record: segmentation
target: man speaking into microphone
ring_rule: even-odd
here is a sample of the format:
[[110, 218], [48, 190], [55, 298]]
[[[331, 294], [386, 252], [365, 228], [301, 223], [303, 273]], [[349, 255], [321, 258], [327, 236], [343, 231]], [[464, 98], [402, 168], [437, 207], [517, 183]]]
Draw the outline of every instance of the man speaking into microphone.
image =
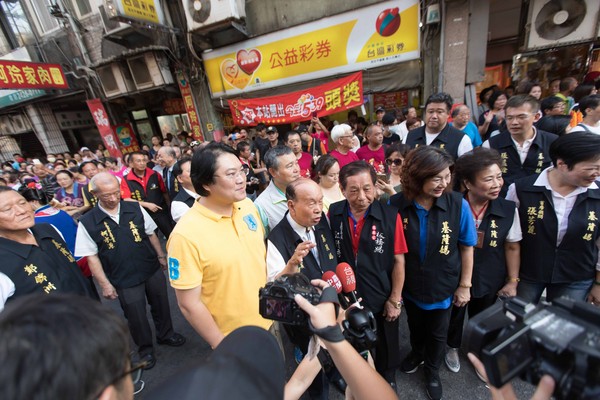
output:
[[[357, 161], [344, 166], [340, 172], [340, 182], [345, 199], [333, 204], [329, 207], [329, 216], [338, 260], [349, 264], [354, 271], [356, 279], [356, 291], [363, 300], [362, 304], [374, 313], [377, 325], [377, 342], [374, 354], [375, 368], [395, 389], [395, 369], [399, 364], [399, 341], [398, 320], [402, 305], [402, 291], [404, 283], [404, 255], [407, 251], [401, 219], [396, 209], [382, 204], [375, 199], [377, 176], [372, 167], [364, 161]], [[344, 283], [345, 277], [338, 274], [339, 279]]]
[[[310, 179], [301, 178], [286, 186], [286, 194], [288, 210], [283, 218], [271, 231], [268, 236], [267, 247], [267, 277], [270, 282], [284, 274], [302, 273], [310, 279], [322, 279], [324, 273], [335, 270], [337, 262], [332, 234], [322, 210], [323, 204], [323, 195], [319, 185]], [[283, 325], [291, 341], [300, 348], [303, 354], [307, 354], [309, 341], [312, 335], [307, 327], [302, 327]], [[322, 372], [308, 389], [311, 398], [327, 398], [328, 386], [325, 376]]]

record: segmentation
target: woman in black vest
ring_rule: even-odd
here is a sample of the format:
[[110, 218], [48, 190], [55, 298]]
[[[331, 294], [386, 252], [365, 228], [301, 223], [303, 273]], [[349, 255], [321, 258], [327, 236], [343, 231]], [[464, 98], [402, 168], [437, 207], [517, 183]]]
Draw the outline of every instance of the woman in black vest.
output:
[[404, 164], [402, 175], [403, 192], [390, 197], [390, 205], [397, 207], [403, 219], [408, 252], [405, 256], [406, 271], [403, 295], [408, 321], [412, 351], [401, 364], [401, 371], [414, 374], [420, 365], [425, 364], [426, 391], [430, 399], [441, 399], [442, 387], [439, 375], [439, 369], [443, 359], [452, 303], [462, 308], [469, 303], [473, 260], [473, 247], [476, 243], [476, 231], [469, 207], [461, 195], [450, 190], [452, 158], [447, 152], [432, 146], [420, 146], [408, 154]]
[[[475, 247], [471, 294], [471, 299], [468, 305], [469, 317], [472, 317], [495, 303], [498, 296], [506, 297], [515, 296], [519, 279], [521, 227], [515, 203], [499, 197], [503, 184], [502, 171], [502, 159], [496, 150], [479, 147], [461, 157], [455, 163], [455, 183], [458, 189], [462, 191], [471, 209], [477, 230], [478, 241]], [[449, 347], [445, 359], [446, 364], [452, 372], [458, 372], [460, 368], [458, 350], [461, 346], [466, 308], [453, 306], [451, 316], [447, 343]]]

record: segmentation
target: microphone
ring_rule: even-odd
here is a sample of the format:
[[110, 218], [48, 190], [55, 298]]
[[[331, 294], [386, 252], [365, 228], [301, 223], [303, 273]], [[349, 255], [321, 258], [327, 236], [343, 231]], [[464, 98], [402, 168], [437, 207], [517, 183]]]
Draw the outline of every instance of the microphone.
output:
[[325, 281], [336, 290], [340, 304], [345, 310], [349, 305], [346, 299], [342, 294], [342, 284], [339, 279], [335, 272], [331, 271], [326, 271], [321, 278]]
[[358, 301], [357, 296], [355, 291], [356, 287], [356, 280], [354, 272], [351, 267], [348, 263], [342, 262], [337, 265], [336, 270], [336, 274], [340, 279], [342, 287], [342, 292], [346, 295], [348, 295], [353, 304], [360, 308], [362, 308]]

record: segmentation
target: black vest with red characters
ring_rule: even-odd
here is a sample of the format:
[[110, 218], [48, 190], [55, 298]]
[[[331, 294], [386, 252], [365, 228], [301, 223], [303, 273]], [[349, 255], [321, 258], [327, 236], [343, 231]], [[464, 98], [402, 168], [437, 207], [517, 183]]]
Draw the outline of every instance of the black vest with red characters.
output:
[[334, 238], [338, 261], [348, 263], [355, 272], [358, 295], [362, 297], [366, 306], [375, 313], [382, 312], [386, 300], [390, 297], [392, 286], [391, 277], [395, 262], [394, 247], [397, 212], [395, 208], [382, 204], [377, 201], [372, 203], [365, 218], [365, 222], [360, 235], [356, 259], [352, 247], [352, 235], [348, 221], [349, 213], [348, 201], [344, 200], [332, 204], [329, 209], [330, 224]]

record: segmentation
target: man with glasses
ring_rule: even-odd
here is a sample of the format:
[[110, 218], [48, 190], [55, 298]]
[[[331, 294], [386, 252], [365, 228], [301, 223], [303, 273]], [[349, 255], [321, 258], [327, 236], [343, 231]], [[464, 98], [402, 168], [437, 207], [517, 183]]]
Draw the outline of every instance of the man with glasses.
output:
[[504, 182], [501, 195], [505, 196], [508, 187], [517, 179], [540, 173], [552, 164], [549, 152], [550, 145], [557, 139], [556, 135], [538, 129], [533, 125], [539, 118], [538, 112], [540, 105], [537, 99], [524, 95], [515, 95], [508, 100], [505, 107], [505, 118], [507, 130], [485, 141], [482, 146], [488, 148], [493, 148], [499, 152], [503, 161], [502, 170]]
[[407, 144], [413, 149], [419, 146], [430, 145], [437, 147], [446, 151], [455, 159], [467, 152], [472, 150], [473, 146], [469, 137], [459, 130], [453, 127], [448, 123], [448, 119], [453, 100], [451, 96], [444, 92], [432, 94], [427, 100], [425, 106], [425, 125], [421, 127], [409, 131], [403, 143]]
[[257, 210], [252, 201], [246, 198], [246, 175], [239, 159], [231, 147], [220, 143], [212, 143], [193, 155], [191, 166], [191, 179], [195, 190], [200, 196], [189, 211], [179, 220], [167, 244], [169, 277], [183, 315], [201, 337], [214, 349], [232, 331], [242, 326], [253, 325], [268, 329], [272, 323], [259, 315], [258, 291], [266, 282], [266, 251], [264, 241], [264, 232]]
[[340, 168], [354, 161], [358, 161], [359, 160], [356, 154], [352, 150], [354, 145], [353, 140], [354, 135], [350, 126], [346, 124], [340, 124], [332, 128], [331, 135], [331, 139], [335, 146], [335, 150], [331, 151], [330, 155], [336, 158], [338, 161]]
[[132, 400], [135, 394], [143, 388], [141, 374], [144, 363], [131, 364], [128, 329], [121, 317], [108, 307], [96, 301], [78, 296], [61, 294], [52, 296], [41, 295], [24, 296], [8, 306], [0, 315], [0, 356], [4, 362], [0, 374], [0, 384], [3, 400], [36, 399], [111, 399]]
[[118, 299], [128, 322], [132, 337], [138, 348], [140, 360], [148, 362], [147, 369], [152, 368], [156, 362], [151, 329], [146, 314], [146, 304], [150, 303], [158, 344], [173, 346], [182, 346], [187, 339], [173, 330], [167, 293], [166, 280], [162, 270], [167, 268], [166, 259], [158, 238], [154, 233], [156, 225], [146, 211], [137, 203], [122, 201], [118, 179], [109, 173], [103, 172], [93, 177], [91, 181], [92, 191], [99, 201], [98, 205], [80, 219], [75, 246], [75, 256], [80, 257], [88, 256], [88, 263], [94, 277], [101, 288], [103, 297], [110, 300]]

